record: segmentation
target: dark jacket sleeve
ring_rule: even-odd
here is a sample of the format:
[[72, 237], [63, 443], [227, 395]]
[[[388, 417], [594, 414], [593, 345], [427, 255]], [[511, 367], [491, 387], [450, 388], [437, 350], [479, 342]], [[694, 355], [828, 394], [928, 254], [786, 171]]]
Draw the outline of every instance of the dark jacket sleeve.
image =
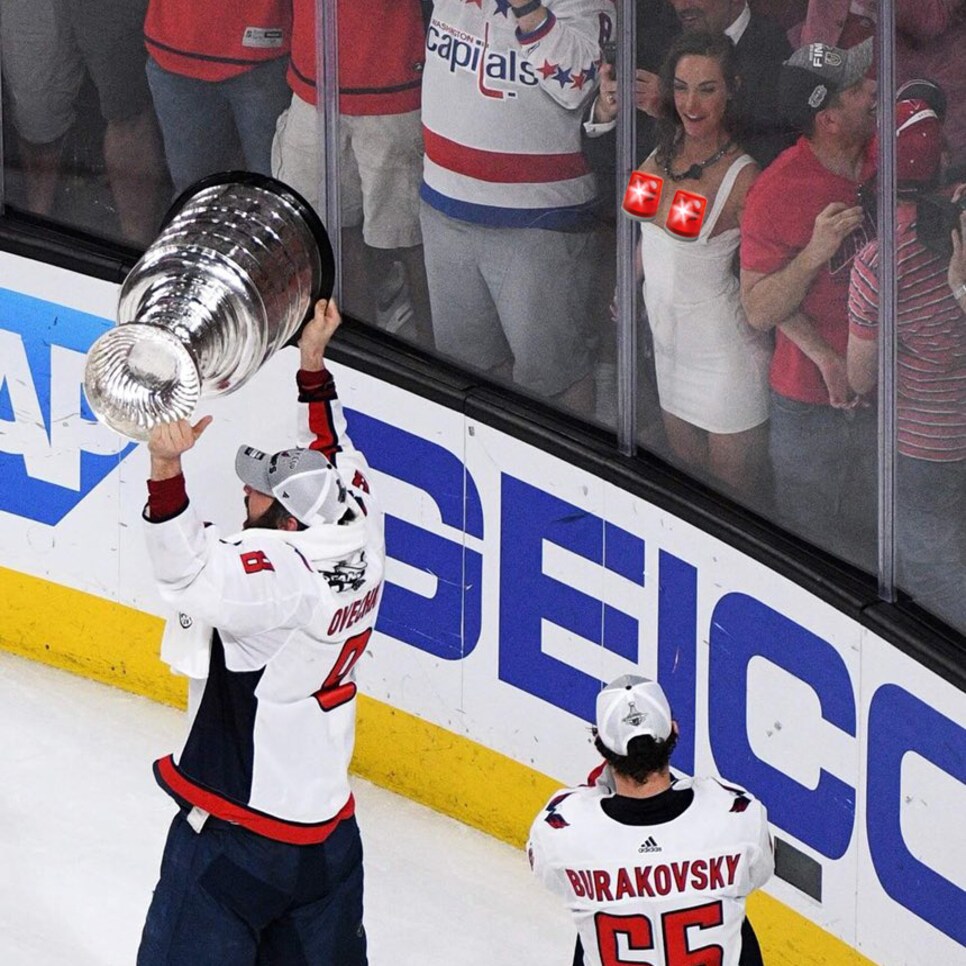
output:
[[741, 128], [739, 133], [742, 147], [764, 168], [780, 153], [795, 142], [797, 134], [780, 115], [779, 92], [782, 64], [793, 53], [784, 31], [774, 22], [766, 18], [752, 14], [749, 24], [736, 48], [741, 84], [737, 100], [738, 111]]
[[[638, 0], [636, 26], [636, 67], [657, 74], [669, 47], [681, 29], [677, 16], [667, 0]], [[616, 131], [612, 130], [596, 138], [582, 137], [583, 151], [597, 180], [598, 190], [598, 210], [602, 220], [612, 222], [619, 206], [618, 187], [622, 195], [625, 185], [616, 185]], [[639, 111], [636, 116], [636, 132], [635, 155], [631, 162], [634, 167], [640, 165], [656, 146], [657, 121]]]

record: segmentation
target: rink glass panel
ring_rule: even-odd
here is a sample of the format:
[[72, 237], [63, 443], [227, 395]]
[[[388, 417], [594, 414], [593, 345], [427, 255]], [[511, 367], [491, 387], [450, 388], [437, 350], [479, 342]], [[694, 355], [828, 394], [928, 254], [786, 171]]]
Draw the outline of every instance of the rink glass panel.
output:
[[[789, 514], [767, 435], [750, 450], [759, 461], [750, 486], [736, 488], [702, 462], [721, 434], [698, 432], [699, 458], [669, 441], [655, 359], [654, 336], [636, 273], [640, 223], [629, 226], [620, 206], [630, 175], [644, 160], [648, 116], [629, 105], [620, 107], [609, 147], [590, 146], [578, 128], [590, 115], [601, 62], [579, 64], [585, 98], [567, 100], [577, 144], [596, 180], [597, 195], [578, 231], [569, 228], [561, 246], [516, 247], [504, 266], [514, 280], [554, 273], [561, 304], [577, 303], [581, 361], [560, 381], [519, 378], [508, 343], [498, 352], [504, 306], [517, 311], [523, 293], [499, 290], [499, 252], [486, 238], [498, 229], [452, 217], [456, 229], [471, 227], [464, 251], [450, 252], [461, 267], [458, 277], [427, 273], [421, 235], [427, 192], [421, 184], [418, 140], [400, 119], [413, 106], [401, 97], [381, 116], [373, 104], [351, 107], [353, 94], [332, 95], [335, 78], [358, 69], [358, 52], [338, 38], [356, 36], [357, 25], [340, 23], [336, 2], [319, 2], [314, 24], [295, 23], [289, 39], [316, 54], [317, 117], [303, 129], [317, 142], [316, 205], [337, 237], [343, 305], [352, 316], [403, 343], [457, 364], [482, 385], [495, 384], [522, 398], [537, 413], [546, 406], [598, 428], [619, 452], [665, 461], [682, 476], [776, 524], [876, 581], [883, 599], [908, 598], [959, 630], [966, 629], [955, 591], [966, 549], [948, 536], [943, 521], [962, 518], [959, 460], [925, 467], [904, 457], [896, 443], [897, 352], [883, 352], [877, 387], [838, 424], [849, 423], [842, 439], [873, 448], [874, 469], [844, 494], [842, 505]], [[111, 28], [112, 57], [74, 19], [72, 3], [50, 18], [32, 3], [6, 3], [0, 28], [3, 45], [3, 205], [8, 221], [38, 220], [69, 238], [80, 235], [137, 251], [153, 238], [178, 185], [169, 161], [184, 152], [178, 128], [164, 122], [159, 98], [175, 96], [151, 81], [141, 28], [146, 2], [137, 0]], [[910, 43], [907, 24], [893, 25], [891, 13], [878, 23], [879, 72], [890, 80], [890, 97], [879, 96], [880, 114], [906, 76], [940, 69], [948, 98], [946, 182], [963, 181], [964, 138], [961, 120], [963, 18], [933, 25], [933, 35]], [[243, 93], [227, 96], [239, 83], [216, 82], [223, 98], [208, 131], [202, 163], [212, 170], [252, 168], [249, 123], [253, 115], [269, 143], [274, 141], [279, 117]], [[659, 33], [654, 4], [638, 3], [636, 11], [619, 4], [597, 22], [622, 85], [633, 86], [633, 65], [657, 63], [646, 37]], [[447, 58], [446, 71], [411, 64], [424, 88], [453, 81], [464, 66], [444, 21], [453, 15], [444, 1], [432, 6], [412, 0], [407, 15], [430, 35], [425, 57]], [[549, 100], [518, 50], [513, 58], [484, 64], [475, 78], [512, 108], [527, 95], [535, 118], [543, 118], [535, 94]], [[861, 461], [854, 451], [828, 453], [828, 420], [799, 425], [801, 483], [827, 459], [827, 474], [856, 472]], [[468, 152], [434, 136], [430, 151], [438, 164], [469, 165], [483, 179], [498, 177], [479, 162], [506, 141], [490, 122]], [[464, 321], [485, 306], [487, 294], [493, 299], [479, 343], [462, 334], [458, 352], [441, 350], [431, 304], [443, 297], [448, 315]], [[772, 16], [785, 29], [799, 20], [803, 3], [751, 3], [754, 17]], [[892, 184], [878, 190], [879, 207], [887, 191], [894, 201], [867, 232], [869, 241], [895, 236], [895, 193]], [[895, 305], [883, 296], [880, 322], [881, 342], [896, 344]], [[555, 323], [534, 307], [527, 326], [518, 325], [513, 339]], [[894, 255], [879, 270], [879, 289], [887, 294], [899, 273]], [[280, 105], [291, 113], [291, 92], [280, 69], [271, 78]], [[536, 123], [513, 151], [546, 151]], [[580, 244], [579, 259], [555, 273], [552, 251], [573, 251]], [[930, 539], [909, 542], [907, 533], [934, 533], [935, 555], [930, 556]], [[556, 81], [560, 90], [576, 88], [573, 73]], [[278, 158], [268, 158], [269, 173], [285, 175]], [[545, 231], [532, 225], [515, 230], [522, 237]], [[322, 24], [334, 24], [335, 40], [322, 35]], [[895, 149], [887, 138], [879, 164]], [[837, 510], [843, 524], [828, 525]], [[399, 175], [408, 163], [414, 176]]]

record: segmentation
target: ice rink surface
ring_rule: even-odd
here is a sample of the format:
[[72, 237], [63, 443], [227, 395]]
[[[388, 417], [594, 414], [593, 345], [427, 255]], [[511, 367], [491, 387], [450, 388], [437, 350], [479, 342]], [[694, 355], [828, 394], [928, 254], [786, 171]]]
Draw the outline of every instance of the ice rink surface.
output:
[[[175, 809], [172, 802], [153, 781], [153, 760], [180, 747], [185, 719], [181, 712], [85, 679], [0, 653], [0, 965], [5, 966], [133, 966], [143, 920], [156, 879], [164, 838]], [[511, 964], [570, 966], [575, 935], [565, 909], [532, 878], [523, 852], [365, 781], [353, 780], [366, 857], [366, 921], [371, 966], [489, 966]]]

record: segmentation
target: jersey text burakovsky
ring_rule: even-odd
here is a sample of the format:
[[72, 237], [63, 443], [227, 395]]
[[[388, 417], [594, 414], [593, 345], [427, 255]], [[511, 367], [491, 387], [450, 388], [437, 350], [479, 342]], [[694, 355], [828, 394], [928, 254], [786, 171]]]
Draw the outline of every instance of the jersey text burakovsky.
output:
[[595, 901], [616, 901], [626, 898], [665, 896], [673, 892], [684, 893], [690, 891], [708, 892], [734, 885], [741, 855], [737, 854], [629, 868], [620, 868], [613, 872], [597, 869], [564, 870], [577, 897], [589, 898]]

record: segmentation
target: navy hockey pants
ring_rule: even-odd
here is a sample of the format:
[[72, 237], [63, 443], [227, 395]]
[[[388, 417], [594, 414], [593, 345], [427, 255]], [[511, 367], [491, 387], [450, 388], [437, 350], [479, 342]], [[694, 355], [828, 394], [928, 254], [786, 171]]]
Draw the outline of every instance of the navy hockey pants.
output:
[[363, 911], [363, 876], [361, 840], [355, 818], [342, 821], [325, 843], [300, 847], [274, 841], [210, 817], [199, 834], [194, 831], [181, 810], [172, 823], [163, 855], [160, 877], [149, 910], [137, 959], [138, 966], [367, 966]]

